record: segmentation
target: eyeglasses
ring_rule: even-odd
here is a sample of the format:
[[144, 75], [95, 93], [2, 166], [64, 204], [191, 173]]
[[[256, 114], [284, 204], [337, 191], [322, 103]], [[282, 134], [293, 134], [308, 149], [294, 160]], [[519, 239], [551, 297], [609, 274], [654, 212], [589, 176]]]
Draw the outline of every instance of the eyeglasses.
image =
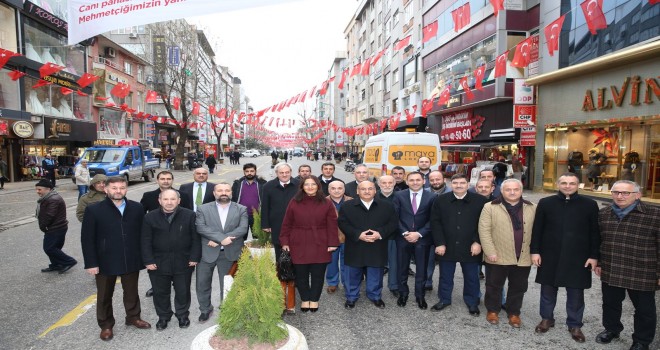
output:
[[634, 193], [638, 193], [639, 192], [619, 191], [611, 191], [611, 194], [616, 197], [617, 196], [622, 195], [623, 197], [627, 197]]

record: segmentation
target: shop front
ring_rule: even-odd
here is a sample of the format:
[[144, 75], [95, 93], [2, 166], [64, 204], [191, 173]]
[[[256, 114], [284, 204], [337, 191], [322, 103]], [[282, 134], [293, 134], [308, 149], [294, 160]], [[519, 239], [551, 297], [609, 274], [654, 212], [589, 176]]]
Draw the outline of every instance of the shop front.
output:
[[629, 180], [640, 184], [643, 196], [650, 199], [660, 197], [660, 111], [657, 106], [660, 101], [659, 67], [657, 58], [660, 53], [660, 41], [618, 52], [612, 55], [567, 68], [552, 74], [545, 74], [528, 80], [527, 84], [538, 85], [539, 119], [543, 121], [544, 129], [537, 137], [537, 142], [545, 147], [538, 147], [536, 156], [544, 160], [537, 163], [537, 189], [554, 190], [558, 176], [568, 171], [576, 173], [585, 192], [597, 196], [609, 197], [609, 191], [616, 180]]
[[35, 126], [31, 121], [6, 119], [0, 119], [0, 150], [0, 155], [5, 162], [6, 160], [8, 167], [8, 172], [5, 176], [12, 182], [22, 178], [21, 160], [23, 139], [30, 139], [35, 137]]

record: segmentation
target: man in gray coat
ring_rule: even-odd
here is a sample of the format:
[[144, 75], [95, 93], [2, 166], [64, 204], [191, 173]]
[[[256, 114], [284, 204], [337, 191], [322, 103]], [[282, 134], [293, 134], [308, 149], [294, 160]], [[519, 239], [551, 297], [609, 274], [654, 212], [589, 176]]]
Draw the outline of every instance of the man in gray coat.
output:
[[213, 308], [211, 301], [211, 287], [214, 269], [217, 265], [221, 294], [224, 286], [223, 281], [224, 277], [229, 271], [233, 263], [239, 259], [244, 242], [243, 237], [248, 231], [248, 219], [246, 207], [231, 201], [232, 192], [230, 184], [224, 182], [215, 185], [213, 192], [216, 201], [204, 204], [197, 208], [196, 221], [197, 232], [201, 235], [202, 257], [197, 267], [196, 274], [196, 291], [200, 309], [199, 321], [204, 322], [208, 320]]

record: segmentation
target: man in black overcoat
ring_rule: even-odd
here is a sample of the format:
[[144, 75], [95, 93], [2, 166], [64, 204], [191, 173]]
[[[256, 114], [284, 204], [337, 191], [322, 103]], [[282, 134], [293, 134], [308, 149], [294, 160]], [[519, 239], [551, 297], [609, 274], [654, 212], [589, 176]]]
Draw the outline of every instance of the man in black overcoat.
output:
[[[160, 193], [165, 190], [169, 189], [173, 189], [173, 173], [167, 170], [163, 170], [157, 174], [156, 179], [157, 185], [158, 183], [158, 188], [152, 191], [145, 192], [141, 198], [140, 203], [144, 208], [145, 214], [151, 211], [156, 210], [160, 208], [159, 197]], [[180, 206], [187, 208], [191, 207], [188, 196], [180, 196], [181, 201]]]
[[292, 169], [288, 163], [279, 163], [275, 168], [276, 178], [267, 182], [263, 187], [261, 194], [261, 226], [264, 231], [271, 233], [271, 240], [275, 249], [276, 258], [278, 262], [281, 254], [281, 246], [279, 238], [281, 227], [288, 204], [297, 192], [299, 183], [296, 179], [291, 177]]

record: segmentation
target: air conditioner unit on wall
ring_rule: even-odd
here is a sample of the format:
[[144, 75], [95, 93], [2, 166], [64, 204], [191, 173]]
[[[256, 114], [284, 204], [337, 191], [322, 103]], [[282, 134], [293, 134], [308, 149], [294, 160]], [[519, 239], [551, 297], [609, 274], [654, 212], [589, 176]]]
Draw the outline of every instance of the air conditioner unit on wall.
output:
[[106, 47], [105, 52], [106, 57], [116, 58], [116, 52], [114, 48], [110, 47]]
[[132, 32], [129, 34], [129, 38], [138, 38], [138, 34], [136, 32]]
[[412, 86], [411, 85], [410, 90], [411, 92], [415, 92], [419, 91], [420, 87], [420, 85], [418, 84], [416, 84]]

